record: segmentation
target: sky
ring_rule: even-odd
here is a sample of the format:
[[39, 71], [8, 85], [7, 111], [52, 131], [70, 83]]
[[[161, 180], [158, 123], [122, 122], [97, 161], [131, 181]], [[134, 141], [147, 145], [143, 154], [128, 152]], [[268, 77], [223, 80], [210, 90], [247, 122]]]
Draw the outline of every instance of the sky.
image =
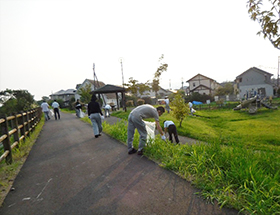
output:
[[[168, 69], [161, 75], [160, 86], [166, 89], [178, 89], [183, 86], [187, 86], [187, 81], [199, 73], [215, 80], [220, 83], [226, 81], [233, 81], [240, 74], [252, 67], [257, 67], [273, 74], [277, 79], [278, 67], [278, 57], [280, 53], [267, 39], [257, 35], [260, 26], [249, 18], [246, 0], [204, 0], [196, 1], [174, 0], [83, 0], [0, 0], [0, 92], [6, 89], [19, 90], [27, 90], [37, 100], [61, 90], [74, 89], [86, 79], [93, 79], [93, 64], [95, 64], [95, 73], [98, 80], [107, 84], [122, 85], [122, 75], [126, 84], [131, 77], [140, 83], [151, 82], [160, 63], [168, 63]], [[123, 58], [123, 71], [121, 67], [120, 58]], [[164, 54], [163, 62], [158, 60]]]

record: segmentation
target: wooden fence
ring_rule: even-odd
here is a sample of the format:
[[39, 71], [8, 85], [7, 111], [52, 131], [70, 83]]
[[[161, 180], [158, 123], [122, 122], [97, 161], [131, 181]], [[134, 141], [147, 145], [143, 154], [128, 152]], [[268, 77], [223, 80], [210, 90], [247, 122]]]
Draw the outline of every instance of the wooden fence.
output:
[[41, 118], [42, 112], [40, 107], [34, 109], [9, 116], [0, 117], [0, 147], [4, 149], [3, 155], [0, 151], [1, 158], [0, 156], [0, 162], [5, 159], [7, 164], [11, 164], [12, 162], [12, 150], [14, 147], [18, 147], [18, 144], [26, 139], [39, 123]]

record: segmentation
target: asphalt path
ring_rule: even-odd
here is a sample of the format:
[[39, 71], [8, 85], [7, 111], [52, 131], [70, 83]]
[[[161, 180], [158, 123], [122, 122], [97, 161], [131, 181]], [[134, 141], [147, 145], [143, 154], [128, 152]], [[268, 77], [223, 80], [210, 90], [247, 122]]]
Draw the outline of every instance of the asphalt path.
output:
[[[128, 155], [126, 146], [118, 141], [103, 133], [101, 137], [95, 139], [91, 125], [83, 122], [71, 114], [61, 113], [61, 120], [52, 119], [46, 122], [24, 165], [15, 180], [12, 188], [4, 201], [0, 211], [0, 215], [46, 215], [51, 214], [80, 215], [141, 215], [182, 215], [234, 215], [239, 213], [235, 210], [224, 208], [220, 209], [218, 205], [208, 203], [196, 194], [199, 190], [195, 188], [189, 183], [172, 172], [164, 169], [144, 156], [140, 156], [136, 154]], [[114, 122], [114, 117], [104, 119], [110, 123]]]

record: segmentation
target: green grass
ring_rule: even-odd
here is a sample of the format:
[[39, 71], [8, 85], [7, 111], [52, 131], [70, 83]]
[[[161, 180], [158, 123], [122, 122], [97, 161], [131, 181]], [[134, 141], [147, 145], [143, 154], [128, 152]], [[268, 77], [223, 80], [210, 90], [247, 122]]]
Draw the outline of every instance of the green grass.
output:
[[[197, 117], [187, 116], [184, 120], [181, 128], [178, 128], [180, 135], [192, 137], [202, 141], [206, 141], [209, 144], [181, 145], [175, 145], [168, 142], [164, 143], [158, 136], [153, 143], [148, 142], [144, 155], [156, 161], [163, 167], [173, 171], [193, 184], [197, 187], [201, 189], [200, 195], [211, 201], [217, 200], [221, 207], [225, 206], [234, 208], [246, 214], [280, 214], [280, 158], [279, 153], [280, 135], [278, 131], [280, 126], [280, 111], [276, 110], [260, 109], [256, 114], [252, 115], [245, 111], [236, 111], [224, 109], [217, 110], [205, 110], [196, 112]], [[121, 141], [125, 143], [126, 139], [126, 127], [123, 121], [122, 125], [104, 126], [104, 131], [110, 133], [115, 132], [114, 138], [118, 139], [118, 131], [121, 131]], [[165, 113], [160, 117], [161, 125], [164, 120], [171, 119], [177, 124], [179, 123], [170, 115]], [[120, 111], [112, 114], [123, 119], [127, 119], [129, 113]], [[133, 144], [137, 149], [138, 142]]]
[[[244, 110], [240, 111], [234, 111], [230, 109], [205, 110], [197, 111], [195, 116], [186, 116], [182, 123], [182, 127], [179, 127], [179, 122], [170, 114], [165, 113], [159, 118], [162, 126], [164, 120], [172, 120], [177, 126], [179, 135], [190, 137], [201, 141], [212, 142], [220, 142], [226, 145], [240, 145], [246, 148], [265, 151], [279, 152], [280, 138], [280, 132], [277, 131], [280, 126], [280, 110], [271, 110], [264, 108], [260, 108], [256, 114], [252, 115], [248, 114], [248, 112]], [[118, 111], [113, 113], [112, 115], [126, 120], [128, 118], [129, 112]]]

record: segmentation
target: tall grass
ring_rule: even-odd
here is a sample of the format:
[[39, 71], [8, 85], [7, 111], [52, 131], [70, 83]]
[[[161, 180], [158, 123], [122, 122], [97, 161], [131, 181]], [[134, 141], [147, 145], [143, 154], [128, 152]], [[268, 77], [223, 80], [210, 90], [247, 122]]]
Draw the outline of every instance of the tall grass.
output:
[[[156, 161], [163, 167], [173, 171], [193, 184], [201, 190], [200, 195], [211, 201], [217, 200], [220, 205], [234, 208], [246, 214], [280, 214], [280, 176], [279, 135], [277, 131], [272, 129], [276, 126], [279, 128], [279, 111], [262, 110], [256, 115], [251, 115], [243, 111], [235, 112], [227, 110], [197, 112], [201, 117], [186, 117], [180, 133], [189, 134], [202, 140], [207, 140], [208, 144], [182, 145], [175, 145], [169, 142], [164, 142], [158, 137], [152, 142], [148, 142], [144, 154], [148, 157]], [[118, 139], [118, 133], [121, 133], [121, 141], [125, 143], [126, 137], [126, 126], [124, 122], [112, 126], [106, 125], [105, 132], [111, 132], [115, 133], [114, 138]], [[171, 115], [164, 114], [160, 120], [171, 119], [176, 122]], [[126, 113], [116, 113], [125, 118]], [[199, 128], [204, 128], [204, 131], [200, 131]], [[138, 144], [134, 143], [136, 149]]]

